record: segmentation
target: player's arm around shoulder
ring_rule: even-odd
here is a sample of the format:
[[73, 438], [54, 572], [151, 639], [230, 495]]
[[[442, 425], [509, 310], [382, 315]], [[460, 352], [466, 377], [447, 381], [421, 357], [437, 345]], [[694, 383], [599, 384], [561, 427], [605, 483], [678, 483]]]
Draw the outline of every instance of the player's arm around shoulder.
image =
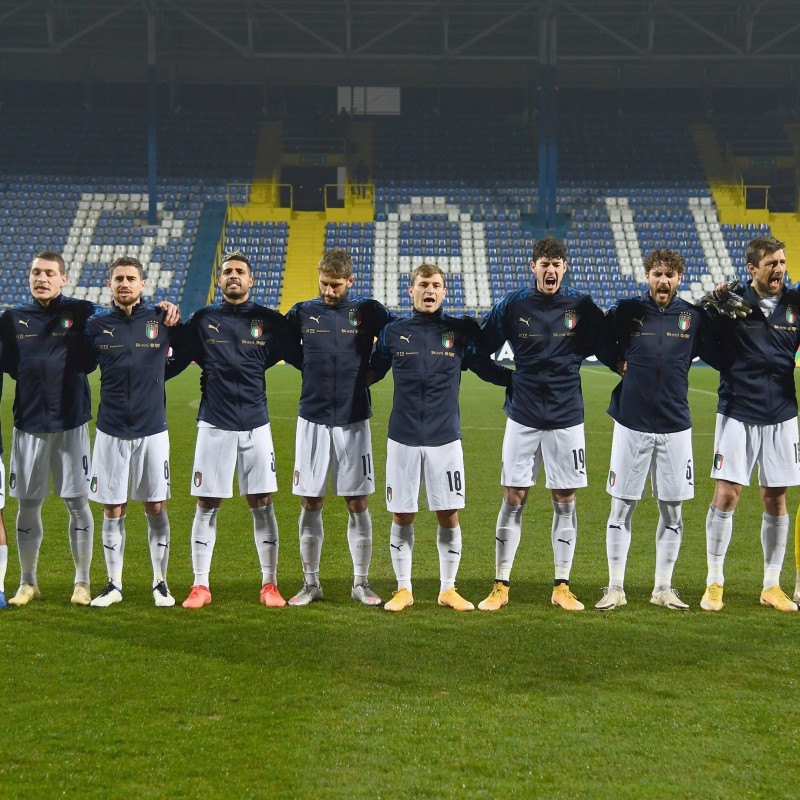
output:
[[632, 321], [638, 302], [635, 298], [625, 298], [615, 302], [604, 314], [604, 324], [608, 335], [613, 342], [616, 352], [614, 359], [615, 366], [612, 370], [621, 375], [625, 373], [625, 353], [631, 334]]
[[277, 314], [281, 321], [275, 324], [278, 331], [276, 338], [276, 348], [281, 352], [277, 360], [283, 360], [298, 370], [302, 370], [303, 358], [301, 331], [296, 310], [299, 304], [295, 304], [285, 316], [276, 311], [271, 312]]
[[169, 328], [175, 327], [180, 324], [181, 316], [180, 307], [169, 301], [164, 300], [156, 305], [156, 308], [163, 312], [163, 323]]
[[99, 363], [99, 351], [97, 346], [100, 333], [103, 327], [104, 320], [108, 317], [110, 310], [103, 308], [98, 308], [86, 319], [83, 330], [83, 359], [85, 368], [87, 373], [91, 372], [96, 369]]
[[298, 344], [296, 344], [290, 330], [287, 317], [275, 310], [259, 305], [254, 305], [251, 316], [251, 335], [257, 329], [259, 322], [263, 327], [263, 336], [266, 346], [265, 348], [259, 348], [265, 371], [282, 360], [298, 368], [303, 364], [296, 362], [301, 351]]
[[507, 324], [508, 317], [512, 310], [513, 301], [520, 297], [521, 290], [507, 295], [495, 304], [480, 322], [482, 346], [489, 352], [493, 353], [500, 349], [506, 341], [512, 337], [514, 329], [513, 325]]
[[465, 315], [460, 320], [461, 333], [464, 337], [464, 358], [462, 362], [462, 369], [468, 369], [485, 381], [508, 389], [512, 382], [513, 370], [496, 363], [492, 357], [491, 351], [486, 345], [482, 328], [475, 318]]
[[613, 371], [617, 373], [619, 365], [617, 341], [604, 313], [589, 295], [581, 295], [580, 306], [580, 319], [583, 324], [581, 332], [581, 346], [586, 355], [595, 355], [599, 361]]
[[361, 308], [369, 314], [370, 324], [373, 334], [376, 338], [384, 328], [390, 323], [398, 320], [400, 318], [376, 299], [372, 298], [366, 298], [361, 305]]
[[369, 386], [381, 380], [387, 373], [392, 365], [393, 352], [390, 343], [391, 329], [394, 323], [389, 323], [381, 330], [375, 347], [371, 356], [366, 375], [366, 385]]
[[199, 348], [198, 323], [202, 316], [201, 310], [192, 314], [187, 321], [169, 329], [170, 351], [165, 370], [165, 379], [169, 380], [182, 372], [194, 361], [199, 361]]

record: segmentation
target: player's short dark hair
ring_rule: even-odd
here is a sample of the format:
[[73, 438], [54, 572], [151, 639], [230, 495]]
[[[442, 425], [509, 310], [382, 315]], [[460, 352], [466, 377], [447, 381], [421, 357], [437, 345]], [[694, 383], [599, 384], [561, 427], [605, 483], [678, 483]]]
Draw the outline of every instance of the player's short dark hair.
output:
[[565, 244], [551, 236], [547, 236], [535, 242], [532, 253], [532, 261], [535, 262], [544, 257], [552, 259], [560, 259], [566, 261], [567, 257], [567, 250]]
[[353, 274], [353, 263], [352, 258], [348, 252], [341, 248], [334, 248], [325, 251], [318, 265], [318, 272], [333, 277], [343, 279], [349, 279]]
[[645, 259], [644, 266], [646, 274], [663, 263], [666, 268], [674, 271], [683, 276], [685, 269], [685, 259], [681, 254], [676, 251], [668, 249], [656, 249]]
[[31, 264], [38, 259], [57, 263], [58, 265], [60, 274], [66, 274], [66, 266], [65, 261], [62, 255], [53, 251], [41, 251], [36, 253], [33, 257]]
[[224, 254], [221, 260], [221, 265], [223, 265], [230, 261], [238, 261], [244, 263], [252, 276], [252, 266], [247, 256], [239, 250], [235, 250]]
[[772, 236], [760, 236], [749, 242], [746, 249], [746, 263], [757, 266], [764, 257], [773, 253], [779, 250], [785, 249], [785, 243]]
[[415, 281], [419, 277], [429, 278], [437, 275], [441, 277], [443, 284], [446, 283], [446, 277], [442, 269], [435, 265], [430, 263], [422, 263], [413, 270], [410, 277], [410, 286], [414, 286]]
[[108, 277], [110, 281], [116, 268], [126, 266], [135, 267], [139, 274], [140, 279], [144, 279], [144, 269], [141, 261], [133, 256], [127, 255], [123, 255], [116, 258], [110, 265], [108, 271]]

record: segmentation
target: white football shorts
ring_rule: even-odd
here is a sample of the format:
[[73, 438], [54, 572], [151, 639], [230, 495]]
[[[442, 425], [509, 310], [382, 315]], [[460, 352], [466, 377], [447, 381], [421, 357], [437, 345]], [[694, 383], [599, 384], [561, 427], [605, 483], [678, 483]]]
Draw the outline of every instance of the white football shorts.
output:
[[374, 470], [369, 419], [341, 426], [331, 426], [313, 423], [298, 416], [296, 429], [295, 458], [292, 493], [296, 495], [307, 497], [323, 497], [327, 495], [329, 474], [332, 478], [333, 491], [336, 495], [347, 497], [369, 495], [375, 491]]
[[191, 495], [200, 497], [229, 498], [233, 496], [233, 471], [237, 472], [240, 496], [270, 494], [277, 490], [275, 455], [270, 423], [248, 431], [228, 431], [200, 422], [198, 426], [192, 480]]
[[502, 449], [501, 486], [525, 488], [535, 485], [542, 462], [545, 466], [546, 488], [564, 490], [582, 488], [588, 485], [586, 461], [584, 423], [567, 428], [551, 430], [541, 430], [528, 427], [507, 418]]
[[777, 488], [800, 485], [800, 465], [798, 461], [798, 417], [777, 424], [761, 425], [745, 423], [717, 413], [716, 419], [714, 453], [710, 478], [724, 480], [744, 486], [748, 486], [754, 465], [758, 463], [758, 478], [760, 486]]
[[14, 427], [13, 432], [9, 474], [10, 496], [28, 500], [43, 500], [50, 494], [50, 477], [52, 473], [54, 495], [67, 498], [85, 496], [89, 493], [89, 481], [91, 472], [90, 447], [88, 425], [84, 424], [76, 428], [57, 433], [27, 433]]
[[111, 436], [98, 430], [95, 437], [89, 498], [93, 501], [107, 505], [121, 505], [130, 500], [146, 502], [159, 502], [170, 498], [169, 443], [168, 430], [147, 436], [129, 439]]
[[404, 445], [390, 439], [387, 442], [386, 469], [386, 494], [387, 510], [394, 513], [417, 513], [420, 485], [424, 479], [428, 509], [432, 511], [443, 511], [459, 509], [465, 507], [465, 477], [463, 452], [461, 440], [434, 447]]
[[610, 466], [606, 488], [608, 494], [621, 499], [636, 500], [644, 497], [648, 475], [651, 479], [653, 496], [658, 499], [673, 502], [694, 498], [694, 478], [692, 454], [692, 429], [669, 433], [647, 433], [630, 429], [615, 421], [613, 433]]

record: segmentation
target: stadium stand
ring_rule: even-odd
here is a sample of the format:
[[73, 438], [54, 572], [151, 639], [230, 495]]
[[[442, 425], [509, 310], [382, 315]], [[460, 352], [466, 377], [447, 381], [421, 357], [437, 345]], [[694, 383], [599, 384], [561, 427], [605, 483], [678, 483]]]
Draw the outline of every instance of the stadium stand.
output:
[[52, 249], [62, 252], [68, 265], [70, 280], [64, 293], [105, 303], [111, 298], [104, 286], [108, 266], [115, 256], [123, 252], [136, 256], [148, 267], [145, 296], [179, 302], [185, 282], [202, 201], [197, 198], [224, 194], [224, 185], [197, 181], [163, 180], [159, 188], [158, 225], [146, 224], [148, 203], [145, 185], [141, 182], [98, 178], [78, 181], [56, 176], [22, 176], [7, 179], [0, 195], [0, 220], [2, 227], [0, 253], [7, 281], [2, 298], [7, 305], [29, 297], [27, 278], [30, 258], [37, 250]]
[[32, 254], [47, 248], [64, 253], [71, 279], [64, 292], [106, 303], [110, 296], [104, 287], [108, 263], [123, 252], [140, 257], [148, 270], [145, 294], [155, 300], [167, 299], [180, 303], [204, 203], [226, 201], [226, 184], [250, 177], [256, 144], [257, 125], [225, 126], [217, 116], [205, 114], [161, 115], [158, 122], [161, 176], [157, 186], [158, 209], [156, 225], [148, 225], [148, 202], [146, 133], [142, 115], [123, 111], [101, 114], [77, 110], [61, 110], [56, 114], [4, 114], [0, 119], [0, 146], [4, 154], [3, 173], [0, 177], [0, 248], [5, 280], [0, 293], [0, 305], [12, 304], [29, 298], [27, 272]]
[[[227, 224], [224, 251], [242, 250], [257, 268], [252, 296], [255, 301], [271, 308], [279, 308], [283, 281], [283, 272], [288, 236], [288, 223], [281, 221], [232, 221]], [[221, 300], [221, 291], [217, 288], [215, 296], [216, 300]]]
[[[158, 185], [158, 225], [147, 225], [147, 185], [141, 176], [146, 159], [142, 121], [127, 113], [99, 115], [75, 112], [60, 115], [58, 127], [36, 126], [35, 115], [6, 115], [0, 123], [0, 147], [4, 147], [6, 175], [0, 188], [0, 254], [6, 267], [0, 302], [7, 304], [27, 298], [27, 262], [34, 251], [47, 248], [63, 251], [70, 267], [70, 293], [107, 303], [102, 287], [109, 261], [123, 250], [138, 256], [149, 266], [148, 296], [180, 302], [203, 208], [207, 202], [240, 202], [256, 158], [259, 122], [239, 118], [235, 134], [211, 115], [165, 115], [159, 122], [159, 153], [165, 171]], [[374, 222], [327, 222], [324, 247], [343, 246], [353, 253], [359, 293], [370, 294], [401, 312], [411, 308], [405, 287], [409, 271], [422, 259], [437, 263], [448, 275], [447, 309], [481, 313], [509, 291], [529, 282], [529, 252], [538, 235], [537, 134], [535, 125], [500, 118], [402, 117], [375, 121], [372, 165], [375, 187]], [[768, 226], [722, 224], [687, 125], [652, 126], [649, 120], [576, 112], [560, 120], [558, 207], [571, 257], [570, 282], [608, 307], [617, 297], [643, 290], [643, 259], [654, 247], [678, 248], [688, 260], [682, 296], [695, 301], [719, 279], [743, 272], [741, 255], [745, 243]], [[246, 251], [257, 267], [256, 300], [272, 307], [280, 307], [291, 222], [234, 220], [227, 224], [221, 247]]]

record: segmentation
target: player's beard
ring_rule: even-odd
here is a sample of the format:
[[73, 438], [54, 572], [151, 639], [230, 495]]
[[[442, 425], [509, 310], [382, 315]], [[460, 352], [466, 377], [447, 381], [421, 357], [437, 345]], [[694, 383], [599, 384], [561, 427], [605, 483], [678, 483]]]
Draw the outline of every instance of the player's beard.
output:
[[233, 286], [227, 285], [223, 290], [223, 296], [229, 300], [240, 300], [248, 294], [248, 289], [242, 285], [237, 285]]
[[784, 282], [782, 279], [779, 285], [775, 289], [770, 283], [770, 279], [762, 280], [754, 281], [756, 290], [760, 297], [769, 298], [778, 297], [782, 293], [784, 286]]
[[115, 297], [114, 299], [115, 303], [121, 307], [130, 307], [138, 303], [141, 298], [141, 294], [137, 295], [129, 294], [122, 297]]

